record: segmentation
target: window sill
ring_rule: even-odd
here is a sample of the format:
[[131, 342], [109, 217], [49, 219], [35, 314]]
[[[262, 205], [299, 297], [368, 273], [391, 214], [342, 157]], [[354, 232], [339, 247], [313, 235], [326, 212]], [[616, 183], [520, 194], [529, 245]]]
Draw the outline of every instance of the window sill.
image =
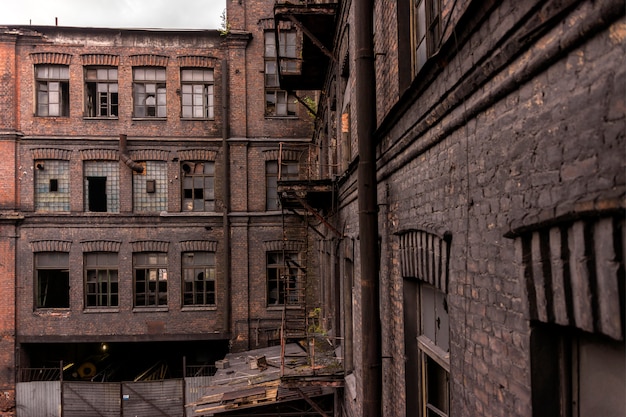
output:
[[167, 117], [132, 117], [132, 119], [130, 120], [137, 121], [167, 121]]
[[86, 120], [119, 120], [119, 117], [115, 116], [107, 117], [109, 116], [84, 116], [83, 119]]
[[95, 314], [102, 313], [119, 313], [119, 308], [117, 307], [104, 308], [102, 307], [86, 307], [83, 312], [88, 314], [97, 313]]
[[134, 307], [132, 311], [136, 313], [144, 313], [163, 312], [168, 312], [170, 308], [166, 307], [154, 307], [149, 306], [145, 307]]
[[187, 305], [189, 306], [183, 306], [180, 310], [184, 312], [203, 311], [217, 311], [217, 306], [213, 305], [209, 306], [193, 306]]
[[181, 117], [180, 120], [185, 121], [213, 121], [216, 119], [212, 118], [197, 118]]

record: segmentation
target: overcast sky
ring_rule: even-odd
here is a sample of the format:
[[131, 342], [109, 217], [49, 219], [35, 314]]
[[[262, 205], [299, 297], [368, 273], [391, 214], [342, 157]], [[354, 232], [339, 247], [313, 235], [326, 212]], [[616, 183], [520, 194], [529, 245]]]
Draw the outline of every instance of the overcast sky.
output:
[[58, 26], [129, 28], [190, 29], [218, 29], [221, 24], [221, 15], [225, 8], [225, 0], [0, 0], [0, 25], [55, 25], [55, 18], [58, 18]]

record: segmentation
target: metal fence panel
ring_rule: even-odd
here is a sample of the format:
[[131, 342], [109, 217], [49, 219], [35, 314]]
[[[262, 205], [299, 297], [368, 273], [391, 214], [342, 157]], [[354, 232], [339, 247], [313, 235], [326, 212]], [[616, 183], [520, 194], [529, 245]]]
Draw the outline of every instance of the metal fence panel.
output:
[[[191, 404], [195, 402], [203, 396], [204, 396], [208, 386], [209, 386], [212, 377], [208, 376], [202, 376], [198, 377], [188, 377], [184, 379], [185, 385], [185, 404]], [[185, 415], [188, 417], [192, 417], [194, 414], [194, 407], [185, 407]]]
[[24, 382], [16, 384], [16, 417], [61, 417], [61, 381], [35, 381], [33, 382]]
[[65, 382], [63, 385], [63, 417], [119, 417], [121, 414], [120, 398], [121, 390], [119, 383], [72, 382]]
[[168, 417], [184, 417], [183, 384], [183, 379], [174, 379], [172, 380], [122, 383], [122, 415], [125, 417], [146, 416], [157, 417], [161, 416]]

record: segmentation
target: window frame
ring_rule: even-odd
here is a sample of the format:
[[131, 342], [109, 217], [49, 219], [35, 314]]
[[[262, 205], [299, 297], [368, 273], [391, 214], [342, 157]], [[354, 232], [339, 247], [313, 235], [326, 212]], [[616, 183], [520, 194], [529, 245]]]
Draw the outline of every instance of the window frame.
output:
[[415, 0], [411, 9], [411, 59], [413, 70], [413, 75], [416, 76], [424, 66], [429, 59], [437, 52], [442, 35], [441, 30], [441, 0]]
[[[214, 120], [215, 95], [214, 87], [215, 83], [214, 76], [214, 70], [207, 68], [181, 68], [181, 92], [180, 96], [181, 104], [181, 118], [185, 119], [204, 120]], [[186, 109], [190, 109], [190, 114], [186, 114]], [[191, 102], [187, 104], [185, 103], [186, 99]], [[198, 109], [202, 115], [197, 115]], [[190, 75], [191, 79], [185, 79], [189, 77]], [[185, 90], [191, 89], [190, 92]]]
[[[120, 208], [119, 189], [120, 180], [119, 173], [119, 163], [107, 160], [87, 160], [83, 162], [84, 201], [83, 208], [85, 212], [100, 213], [119, 213]], [[98, 196], [93, 192], [91, 180], [104, 179], [104, 186], [103, 195]], [[102, 206], [96, 207], [92, 207], [92, 203], [97, 204], [95, 200], [99, 200]]]
[[[181, 171], [180, 175], [181, 181], [181, 210], [184, 212], [215, 212], [215, 161], [209, 161], [193, 160], [191, 161], [182, 161], [180, 166]], [[202, 168], [202, 172], [197, 174], [196, 170], [200, 165]], [[203, 191], [201, 197], [196, 198], [200, 193], [199, 189]], [[187, 187], [186, 182], [191, 182], [191, 187]], [[195, 184], [201, 180], [202, 184]], [[202, 185], [202, 187], [196, 187], [196, 185]], [[201, 207], [199, 201], [202, 201]]]
[[[69, 117], [70, 103], [69, 85], [70, 79], [69, 66], [56, 64], [36, 64], [34, 69], [36, 97], [35, 116], [40, 117]], [[58, 106], [58, 110], [52, 111], [54, 105]]]
[[[417, 340], [418, 358], [418, 365], [421, 385], [420, 389], [421, 417], [427, 417], [434, 415], [441, 417], [448, 417], [450, 410], [450, 369], [449, 346], [449, 318], [447, 308], [447, 294], [432, 285], [420, 281], [418, 287], [418, 302], [419, 328]], [[440, 403], [434, 404], [433, 400], [444, 402], [445, 409], [441, 409]], [[445, 332], [443, 338], [438, 336]], [[442, 330], [441, 326], [442, 320], [444, 325]], [[443, 385], [441, 380], [436, 378], [443, 378]], [[434, 393], [431, 388], [436, 388]], [[433, 300], [428, 299], [432, 295]]]
[[[182, 308], [202, 307], [213, 308], [217, 307], [217, 290], [216, 267], [216, 256], [215, 252], [209, 251], [192, 251], [188, 252], [183, 252], [181, 256], [182, 282], [181, 288], [182, 294]], [[209, 258], [205, 260], [201, 259], [196, 264], [196, 258], [204, 256]], [[200, 274], [203, 274], [203, 280], [196, 279]], [[192, 284], [190, 290], [188, 290], [188, 284]], [[203, 302], [198, 302], [200, 296]], [[186, 301], [191, 297], [191, 302]], [[200, 284], [200, 290], [196, 287]], [[190, 257], [194, 259], [189, 261]]]
[[268, 30], [264, 32], [264, 66], [265, 106], [264, 113], [265, 117], [297, 117], [297, 102], [294, 94], [280, 89], [278, 77], [278, 57], [276, 53], [276, 35], [282, 39], [279, 42], [281, 62], [280, 63], [280, 71], [284, 73], [297, 73], [298, 69], [297, 48], [297, 32], [294, 30], [280, 31], [277, 35], [275, 30]]
[[[119, 307], [119, 256], [117, 252], [88, 252], [84, 254], [84, 301], [86, 310], [97, 309], [113, 309]], [[90, 302], [90, 298], [95, 298], [95, 303]], [[106, 278], [106, 282], [100, 278]], [[94, 286], [95, 290], [89, 289]], [[115, 258], [114, 262], [110, 261]]]
[[[168, 304], [168, 256], [166, 252], [137, 252], [133, 254], [133, 308], [142, 309], [167, 308]], [[153, 282], [155, 285], [148, 285]], [[143, 298], [143, 302], [138, 301]], [[154, 260], [150, 259], [152, 256]]]
[[[167, 82], [166, 67], [152, 67], [140, 66], [132, 68], [133, 82], [132, 86], [133, 98], [133, 119], [167, 119]], [[154, 103], [150, 102], [152, 97]]]
[[[301, 256], [298, 251], [284, 251], [279, 250], [275, 251], [266, 251], [266, 308], [281, 307], [298, 304], [298, 297], [297, 292], [299, 291], [298, 270], [297, 266], [289, 266], [285, 265], [287, 259], [295, 260], [298, 264]], [[271, 293], [276, 289], [276, 294]], [[275, 299], [275, 303], [270, 301]], [[294, 292], [296, 298], [294, 299]]]
[[36, 212], [70, 212], [70, 161], [62, 159], [38, 159], [33, 161], [34, 171], [34, 203]]
[[138, 213], [158, 213], [168, 210], [168, 167], [166, 161], [158, 160], [148, 160], [144, 161], [136, 161], [144, 167], [141, 173], [133, 171], [133, 212]]
[[[45, 251], [47, 252], [38, 252], [34, 253], [34, 271], [35, 281], [34, 290], [35, 294], [34, 306], [36, 310], [49, 309], [69, 309], [71, 305], [70, 288], [69, 259], [69, 252]], [[56, 281], [63, 280], [61, 284], [61, 290], [56, 295], [64, 290], [66, 296], [62, 296], [63, 301], [49, 304], [48, 293], [51, 281]], [[53, 258], [49, 264], [45, 261], [44, 257], [48, 257]], [[45, 297], [41, 294], [45, 280]], [[56, 304], [64, 304], [62, 305], [54, 305]]]
[[[85, 107], [84, 112], [86, 118], [117, 119], [119, 116], [119, 97], [118, 66], [84, 66], [84, 73], [85, 95]], [[106, 91], [98, 91], [103, 88]]]

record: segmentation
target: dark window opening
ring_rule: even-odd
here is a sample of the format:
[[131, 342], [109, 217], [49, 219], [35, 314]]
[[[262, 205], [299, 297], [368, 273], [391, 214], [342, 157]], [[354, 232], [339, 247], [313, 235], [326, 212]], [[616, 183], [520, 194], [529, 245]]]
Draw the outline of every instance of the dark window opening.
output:
[[69, 308], [70, 299], [69, 292], [69, 272], [68, 265], [69, 257], [68, 253], [49, 252], [35, 253], [36, 279], [36, 308]]
[[50, 179], [49, 184], [49, 190], [50, 192], [54, 192], [58, 191], [58, 179]]
[[88, 185], [88, 201], [89, 205], [88, 207], [89, 211], [96, 212], [106, 212], [107, 210], [106, 180], [106, 177], [87, 177]]

